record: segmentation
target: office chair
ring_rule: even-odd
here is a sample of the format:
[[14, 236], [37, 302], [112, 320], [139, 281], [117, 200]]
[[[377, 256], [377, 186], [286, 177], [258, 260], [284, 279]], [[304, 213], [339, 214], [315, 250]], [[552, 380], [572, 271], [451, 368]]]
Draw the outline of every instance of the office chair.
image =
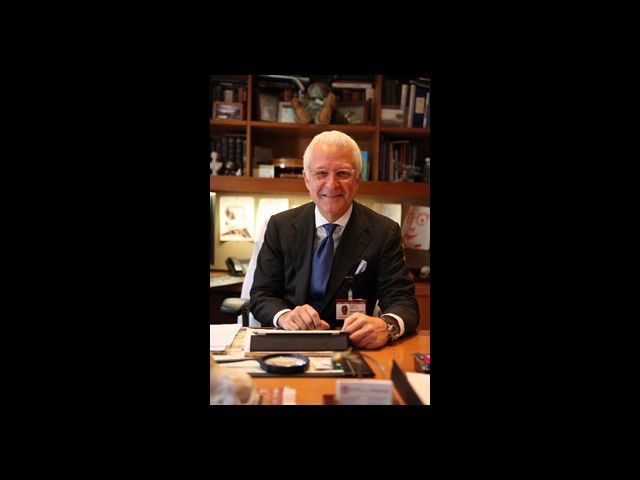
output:
[[220, 308], [221, 312], [224, 313], [237, 316], [242, 320], [238, 321], [245, 327], [249, 326], [249, 317], [251, 314], [249, 310], [249, 300], [241, 298], [226, 298], [223, 302]]
[[245, 327], [263, 327], [254, 317], [249, 310], [249, 298], [257, 262], [257, 258], [264, 240], [264, 236], [267, 222], [265, 221], [261, 226], [257, 234], [254, 242], [254, 246], [251, 258], [243, 282], [240, 298], [228, 298], [224, 300], [220, 308], [220, 312], [228, 314], [238, 316], [238, 323]]

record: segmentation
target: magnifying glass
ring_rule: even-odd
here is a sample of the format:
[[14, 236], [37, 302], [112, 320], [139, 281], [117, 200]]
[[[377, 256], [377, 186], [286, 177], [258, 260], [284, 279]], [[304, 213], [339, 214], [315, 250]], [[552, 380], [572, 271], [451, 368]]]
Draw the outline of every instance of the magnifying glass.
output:
[[304, 373], [309, 367], [310, 362], [307, 356], [296, 354], [282, 354], [276, 353], [257, 358], [248, 358], [225, 360], [215, 361], [220, 364], [254, 360], [260, 363], [261, 369], [268, 373], [279, 374], [293, 374]]

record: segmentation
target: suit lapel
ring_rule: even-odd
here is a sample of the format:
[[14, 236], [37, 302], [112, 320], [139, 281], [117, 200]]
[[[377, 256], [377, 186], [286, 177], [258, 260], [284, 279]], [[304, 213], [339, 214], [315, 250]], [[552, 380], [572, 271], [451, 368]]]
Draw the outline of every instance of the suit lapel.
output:
[[296, 305], [303, 305], [307, 302], [307, 298], [310, 280], [311, 261], [315, 229], [315, 218], [314, 213], [315, 205], [312, 201], [291, 223], [292, 229], [292, 236], [290, 239], [290, 245], [294, 246], [292, 255], [295, 267], [296, 275], [296, 294], [295, 292]]
[[346, 275], [353, 272], [354, 266], [361, 260], [360, 256], [370, 241], [370, 235], [368, 231], [370, 226], [365, 217], [359, 205], [355, 201], [353, 204], [353, 210], [349, 221], [345, 228], [334, 256], [332, 272], [329, 279], [324, 303], [321, 309], [323, 311], [329, 300], [333, 297], [340, 286], [343, 282]]

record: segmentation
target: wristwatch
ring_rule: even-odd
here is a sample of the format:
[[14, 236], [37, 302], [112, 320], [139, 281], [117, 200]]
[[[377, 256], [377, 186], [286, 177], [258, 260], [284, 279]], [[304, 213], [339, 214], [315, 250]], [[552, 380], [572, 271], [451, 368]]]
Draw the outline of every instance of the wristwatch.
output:
[[392, 342], [397, 340], [400, 336], [400, 330], [397, 324], [396, 320], [389, 316], [381, 316], [380, 318], [387, 323], [388, 342]]

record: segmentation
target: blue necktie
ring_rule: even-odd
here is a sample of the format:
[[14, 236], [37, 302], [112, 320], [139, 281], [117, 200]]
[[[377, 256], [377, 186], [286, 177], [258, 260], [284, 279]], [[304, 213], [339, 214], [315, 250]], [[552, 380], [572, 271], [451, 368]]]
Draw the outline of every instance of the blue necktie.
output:
[[312, 262], [312, 272], [310, 290], [310, 304], [319, 312], [319, 308], [324, 302], [326, 287], [331, 270], [334, 251], [333, 233], [338, 224], [326, 224], [322, 226], [325, 228], [327, 235], [318, 245], [313, 255]]

